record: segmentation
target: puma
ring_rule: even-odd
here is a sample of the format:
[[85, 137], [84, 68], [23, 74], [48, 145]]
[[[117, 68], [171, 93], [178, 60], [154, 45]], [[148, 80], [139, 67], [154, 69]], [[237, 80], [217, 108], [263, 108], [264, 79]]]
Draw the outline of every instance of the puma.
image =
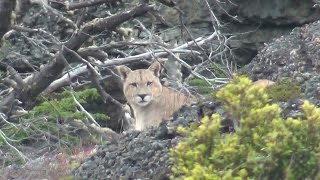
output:
[[276, 83], [270, 80], [265, 79], [261, 79], [259, 80], [258, 80], [254, 82], [253, 81], [253, 85], [257, 86], [261, 88], [266, 89], [274, 85]]
[[123, 82], [123, 91], [125, 96], [133, 111], [135, 119], [135, 129], [140, 131], [145, 129], [149, 127], [157, 127], [163, 120], [167, 120], [173, 113], [179, 109], [184, 105], [191, 102], [191, 96], [187, 96], [179, 92], [169, 88], [162, 86], [159, 79], [161, 67], [160, 63], [156, 61], [147, 69], [143, 69], [133, 70], [124, 65], [117, 67], [119, 75], [120, 75]]

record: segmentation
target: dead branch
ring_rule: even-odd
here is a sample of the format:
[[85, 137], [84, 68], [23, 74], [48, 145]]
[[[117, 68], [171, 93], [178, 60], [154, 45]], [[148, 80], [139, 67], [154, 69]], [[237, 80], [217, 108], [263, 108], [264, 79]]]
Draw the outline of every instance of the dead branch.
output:
[[90, 124], [89, 127], [96, 132], [100, 134], [103, 134], [107, 136], [110, 141], [115, 141], [120, 137], [119, 134], [118, 134], [109, 128], [103, 127], [98, 127], [98, 126], [94, 124]]
[[80, 29], [75, 31], [73, 35], [68, 42], [65, 43], [56, 54], [54, 58], [47, 64], [42, 67], [39, 72], [35, 72], [32, 76], [28, 81], [26, 87], [18, 87], [16, 88], [20, 90], [15, 90], [10, 93], [7, 97], [3, 98], [0, 104], [0, 111], [5, 113], [8, 108], [12, 106], [13, 99], [18, 99], [24, 103], [28, 102], [32, 102], [35, 97], [36, 97], [44, 90], [55, 80], [62, 74], [63, 70], [66, 66], [68, 61], [66, 58], [69, 51], [66, 51], [66, 49], [77, 50], [89, 37], [90, 32], [95, 31], [95, 32], [108, 30], [110, 31], [122, 23], [130, 19], [135, 17], [140, 16], [153, 9], [153, 6], [149, 5], [141, 4], [125, 12], [121, 12], [109, 17], [97, 19], [83, 25]]
[[96, 48], [80, 48], [78, 51], [78, 53], [81, 57], [86, 58], [90, 56], [91, 57], [93, 57], [101, 61], [103, 61], [107, 59], [108, 58], [108, 54], [102, 50], [100, 50]]
[[0, 82], [1, 82], [5, 85], [11, 87], [15, 89], [17, 85], [17, 83], [13, 80], [8, 77], [7, 77], [3, 79], [2, 78]]
[[92, 0], [90, 1], [79, 2], [77, 3], [64, 4], [66, 9], [68, 10], [72, 10], [84, 8], [88, 7], [95, 6], [103, 4], [113, 4], [119, 2], [121, 2], [121, 0]]
[[71, 90], [71, 94], [73, 99], [76, 104], [80, 109], [81, 111], [85, 113], [85, 114], [88, 118], [90, 120], [97, 126], [100, 127], [100, 126], [89, 112], [84, 109], [86, 108], [83, 108], [83, 107], [76, 98], [72, 92]]
[[95, 72], [93, 68], [89, 68], [89, 70], [91, 74], [92, 80], [97, 89], [99, 93], [103, 98], [103, 101], [106, 103], [108, 101], [112, 102], [113, 104], [117, 105], [117, 106], [122, 108], [123, 105], [118, 101], [111, 96], [105, 91], [101, 85], [99, 80], [100, 76], [98, 73]]
[[79, 28], [81, 29], [76, 31], [70, 39], [70, 40], [64, 45], [70, 49], [75, 50], [79, 49], [81, 46], [90, 36], [89, 37], [90, 32], [94, 32], [98, 31], [99, 32], [107, 30], [110, 31], [114, 29], [118, 26], [124, 22], [128, 20], [142, 15], [149, 11], [154, 9], [154, 6], [151, 5], [141, 4], [129, 10], [124, 12], [122, 12], [118, 13], [109, 17], [103, 18], [97, 18], [94, 20], [90, 22], [83, 25], [83, 26]]
[[45, 7], [45, 10], [48, 10], [53, 14], [61, 19], [72, 27], [74, 28], [72, 29], [77, 29], [77, 25], [70, 19], [64, 16], [62, 13], [48, 5], [49, 4], [45, 3], [42, 2], [41, 4], [44, 9]]
[[[169, 54], [166, 51], [157, 49], [151, 52], [144, 53], [137, 55], [132, 56], [123, 58], [113, 58], [115, 59], [105, 61], [101, 66], [104, 67], [113, 66], [115, 65], [116, 66], [130, 63], [140, 61], [143, 59], [150, 59], [155, 57], [159, 57], [164, 56]], [[194, 40], [195, 41], [190, 41], [175, 48], [169, 50], [174, 53], [181, 53], [186, 51], [180, 51], [186, 49], [187, 49], [190, 47], [194, 46], [196, 42], [199, 46], [200, 46], [208, 42], [214, 38], [215, 36], [216, 38], [216, 34], [215, 32], [210, 35], [211, 36], [205, 37], [201, 37]]]
[[119, 102], [116, 100], [106, 92], [105, 91], [100, 84], [99, 78], [100, 80], [101, 78], [101, 77], [99, 73], [96, 70], [88, 61], [84, 59], [79, 55], [75, 52], [70, 49], [66, 48], [67, 51], [75, 57], [81, 62], [85, 63], [91, 74], [93, 83], [95, 84], [97, 89], [99, 93], [103, 98], [104, 102], [110, 101], [111, 102], [115, 104], [119, 107], [120, 107], [124, 106]]
[[170, 7], [174, 7], [176, 4], [176, 2], [172, 0], [157, 0], [158, 2], [165, 5]]
[[108, 44], [100, 46], [92, 46], [84, 48], [80, 48], [78, 51], [79, 54], [83, 57], [81, 54], [83, 53], [86, 54], [86, 52], [94, 52], [99, 50], [108, 51], [114, 49], [127, 48], [125, 47], [132, 46], [142, 46], [157, 45], [161, 45], [158, 43], [153, 42], [149, 42], [138, 40], [140, 41], [127, 41], [111, 42]]
[[[15, 140], [14, 140], [6, 136], [6, 135], [0, 128], [0, 136], [3, 141], [11, 148], [18, 153], [18, 154], [21, 158], [22, 159], [26, 162], [29, 159], [26, 156], [13, 145], [8, 141], [17, 141]], [[5, 115], [2, 113], [0, 113], [1, 118], [4, 122], [17, 129], [17, 126], [16, 125], [12, 123], [7, 121]]]
[[1, 19], [0, 28], [0, 40], [4, 34], [9, 30], [11, 25], [11, 21], [13, 20], [11, 14], [15, 7], [15, 0], [1, 0], [0, 3], [0, 15]]
[[72, 69], [67, 72], [60, 78], [54, 81], [44, 90], [42, 94], [45, 95], [47, 95], [59, 88], [69, 85], [73, 79], [79, 76], [79, 75], [87, 73], [88, 71], [86, 67], [87, 66], [80, 66], [82, 67], [77, 67]]
[[24, 82], [22, 78], [16, 70], [10, 66], [7, 66], [7, 70], [13, 79], [16, 84], [15, 88], [24, 88], [26, 87], [26, 83]]
[[63, 49], [56, 55], [56, 56], [52, 61], [42, 68], [41, 67], [39, 72], [35, 72], [32, 77], [28, 81], [26, 86], [22, 87], [21, 86], [16, 88], [10, 95], [4, 98], [0, 103], [0, 111], [3, 112], [7, 107], [11, 106], [14, 99], [18, 99], [23, 102], [26, 102], [33, 99], [45, 89], [51, 82], [55, 80], [57, 76], [61, 74], [65, 66], [66, 61], [62, 53]]

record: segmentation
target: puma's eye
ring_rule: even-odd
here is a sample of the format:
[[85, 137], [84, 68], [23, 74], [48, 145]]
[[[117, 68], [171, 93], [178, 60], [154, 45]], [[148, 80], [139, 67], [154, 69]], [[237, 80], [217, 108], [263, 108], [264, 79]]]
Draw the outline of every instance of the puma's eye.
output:
[[132, 83], [128, 84], [131, 86], [137, 87], [137, 83]]
[[149, 82], [147, 82], [147, 86], [149, 86], [153, 84], [153, 82], [151, 81]]

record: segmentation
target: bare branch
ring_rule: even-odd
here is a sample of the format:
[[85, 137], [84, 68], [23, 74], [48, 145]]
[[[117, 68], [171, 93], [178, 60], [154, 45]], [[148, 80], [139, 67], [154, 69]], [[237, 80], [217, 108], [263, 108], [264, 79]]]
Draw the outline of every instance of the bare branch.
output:
[[65, 45], [70, 49], [76, 50], [80, 48], [80, 47], [89, 37], [88, 33], [95, 31], [101, 32], [102, 31], [108, 30], [112, 30], [124, 22], [128, 20], [142, 15], [149, 11], [154, 9], [154, 6], [151, 5], [141, 4], [137, 6], [128, 11], [118, 13], [109, 17], [103, 18], [97, 18], [94, 20], [90, 22], [83, 25], [80, 29], [81, 30], [77, 30], [71, 38]]
[[66, 4], [66, 8], [67, 10], [71, 10], [83, 8], [88, 7], [100, 5], [106, 3], [106, 4], [110, 4], [114, 3], [121, 2], [121, 0], [89, 0], [91, 1], [86, 1], [75, 3]]
[[11, 14], [15, 7], [15, 0], [1, 0], [0, 3], [0, 15], [1, 19], [0, 28], [0, 40], [4, 34], [10, 29], [12, 18]]
[[44, 95], [47, 95], [59, 88], [66, 86], [67, 86], [71, 83], [72, 79], [73, 79], [79, 76], [79, 75], [87, 73], [88, 71], [86, 66], [79, 66], [81, 67], [77, 67], [70, 70], [66, 73], [60, 78], [52, 82], [43, 92]]
[[83, 108], [83, 107], [78, 101], [75, 97], [72, 91], [71, 90], [71, 95], [73, 99], [76, 104], [80, 109], [81, 111], [85, 113], [89, 120], [91, 120], [96, 126], [100, 127], [100, 126], [95, 120], [92, 115]]
[[108, 58], [108, 54], [104, 52], [104, 51], [97, 48], [81, 48], [77, 51], [78, 53], [81, 57], [86, 58], [89, 56], [94, 57], [99, 60], [102, 61], [106, 60]]
[[19, 90], [20, 90], [26, 87], [26, 83], [24, 82], [22, 78], [16, 70], [10, 66], [7, 66], [7, 70], [10, 74], [13, 79], [16, 83], [16, 84], [15, 88]]
[[6, 85], [13, 88], [16, 88], [17, 84], [16, 82], [8, 77], [5, 78], [0, 81], [1, 82], [2, 82]]
[[[105, 61], [101, 66], [104, 67], [116, 65], [120, 65], [135, 62], [140, 61], [143, 59], [149, 59], [155, 57], [159, 57], [164, 56], [168, 54], [166, 51], [162, 50], [154, 50], [154, 51], [141, 54], [124, 58], [117, 58], [110, 60]], [[195, 42], [200, 46], [206, 43], [216, 37], [216, 33], [214, 33], [209, 36], [205, 38], [201, 37], [194, 40], [195, 41], [190, 41], [175, 48], [169, 50], [174, 53], [182, 53], [186, 51], [179, 51], [185, 49], [186, 49], [189, 47], [194, 45], [196, 43]]]
[[88, 126], [100, 134], [104, 134], [110, 137], [108, 138], [112, 141], [113, 141], [119, 138], [119, 135], [115, 132], [109, 128], [103, 127], [98, 126], [94, 124], [91, 124]]
[[121, 107], [121, 109], [123, 105], [118, 101], [111, 96], [105, 91], [101, 85], [99, 80], [100, 76], [98, 73], [95, 72], [93, 68], [89, 68], [90, 73], [91, 71], [92, 80], [96, 87], [99, 93], [103, 98], [103, 101], [106, 102], [109, 100], [111, 102], [119, 107]]
[[39, 72], [35, 72], [32, 77], [27, 81], [27, 87], [22, 89], [18, 91], [14, 91], [8, 96], [3, 99], [0, 103], [0, 112], [4, 112], [7, 108], [12, 106], [12, 101], [17, 98], [23, 102], [31, 101], [51, 84], [63, 71], [67, 64], [66, 56], [69, 51], [65, 51], [68, 49], [76, 50], [90, 37], [89, 34], [93, 31], [97, 32], [102, 31], [108, 30], [110, 31], [122, 23], [132, 18], [143, 15], [150, 10], [154, 9], [153, 5], [140, 4], [128, 11], [121, 12], [109, 17], [96, 19], [90, 22], [83, 25], [80, 29], [76, 29], [73, 35], [65, 45], [66, 46], [62, 46], [53, 59], [47, 64], [41, 68]]
[[153, 42], [149, 42], [138, 40], [140, 41], [127, 41], [111, 42], [108, 44], [100, 46], [92, 46], [84, 48], [80, 48], [78, 51], [79, 54], [82, 54], [82, 52], [89, 51], [94, 51], [99, 50], [108, 51], [114, 49], [120, 48], [124, 48], [128, 46], [143, 46], [154, 45], [158, 45], [158, 43]]
[[100, 84], [99, 79], [100, 79], [100, 75], [92, 65], [87, 61], [80, 56], [75, 52], [67, 48], [66, 49], [70, 54], [74, 54], [72, 55], [78, 58], [77, 59], [81, 62], [85, 63], [87, 66], [91, 74], [93, 82], [96, 86], [97, 89], [99, 93], [103, 98], [104, 102], [106, 102], [108, 100], [120, 107], [122, 107], [122, 104], [116, 100], [111, 96], [107, 93], [106, 93]]
[[72, 29], [77, 29], [77, 25], [70, 19], [64, 16], [63, 13], [62, 13], [48, 5], [47, 3], [42, 2], [42, 7], [46, 9], [44, 10], [48, 10], [53, 14], [61, 19], [72, 27], [74, 28]]
[[0, 136], [8, 146], [18, 153], [19, 155], [23, 160], [25, 163], [28, 159], [28, 158], [14, 146], [10, 143], [8, 141], [9, 138], [6, 136], [4, 132], [0, 129]]
[[17, 126], [13, 123], [7, 121], [5, 115], [2, 113], [0, 113], [0, 116], [3, 121], [8, 124], [12, 126], [17, 129]]

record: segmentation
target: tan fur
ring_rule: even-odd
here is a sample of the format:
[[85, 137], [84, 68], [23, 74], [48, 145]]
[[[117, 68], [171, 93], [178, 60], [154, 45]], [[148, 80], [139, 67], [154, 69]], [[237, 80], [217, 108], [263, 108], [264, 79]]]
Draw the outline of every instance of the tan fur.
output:
[[252, 83], [257, 86], [265, 89], [273, 85], [275, 82], [274, 82], [270, 80], [265, 79], [262, 79], [258, 80]]
[[[160, 82], [159, 77], [161, 66], [159, 62], [155, 62], [147, 69], [140, 69], [132, 71], [131, 69], [125, 66], [119, 66], [118, 71], [123, 81], [123, 92], [134, 112], [135, 120], [136, 118], [135, 127], [136, 130], [144, 130], [145, 128], [158, 126], [163, 120], [167, 120], [171, 115], [185, 104], [189, 103], [191, 99], [183, 94], [171, 89], [162, 86]], [[140, 96], [145, 96], [143, 98]]]

